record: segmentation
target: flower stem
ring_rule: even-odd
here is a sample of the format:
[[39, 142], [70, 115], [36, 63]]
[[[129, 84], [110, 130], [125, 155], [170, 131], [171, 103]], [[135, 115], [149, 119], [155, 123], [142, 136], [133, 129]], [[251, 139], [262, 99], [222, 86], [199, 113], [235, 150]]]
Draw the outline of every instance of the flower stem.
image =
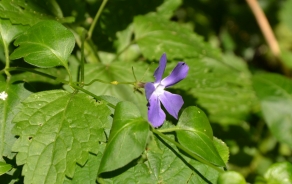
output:
[[225, 170], [223, 170], [207, 161], [201, 158], [190, 151], [183, 146], [178, 143], [165, 135], [159, 131], [154, 128], [152, 128], [152, 131], [157, 135], [170, 142], [189, 155], [199, 161], [211, 167], [221, 173], [225, 172], [223, 171]]
[[157, 130], [160, 132], [163, 133], [175, 132], [173, 131], [182, 130], [176, 127], [172, 127], [174, 128], [169, 128]]
[[4, 71], [7, 76], [7, 79], [9, 82], [11, 75], [8, 70], [10, 66], [9, 51], [8, 45], [4, 42], [6, 41], [3, 41], [4, 50], [5, 56], [5, 67]]
[[99, 82], [107, 84], [111, 84], [115, 85], [122, 84], [133, 84], [134, 86], [135, 82], [125, 82], [111, 81], [112, 82], [104, 81], [99, 79], [95, 79], [90, 82], [86, 84], [85, 82], [84, 85], [84, 86], [88, 86], [95, 82]]
[[108, 0], [103, 0], [103, 1], [93, 21], [88, 32], [88, 39], [91, 39], [93, 31], [100, 16]]

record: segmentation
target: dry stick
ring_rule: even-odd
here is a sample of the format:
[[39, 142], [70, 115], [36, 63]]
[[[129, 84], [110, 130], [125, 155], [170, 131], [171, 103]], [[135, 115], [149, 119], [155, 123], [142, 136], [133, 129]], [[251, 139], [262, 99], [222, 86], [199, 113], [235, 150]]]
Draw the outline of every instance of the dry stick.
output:
[[280, 54], [280, 49], [277, 41], [274, 35], [270, 25], [265, 15], [259, 5], [257, 1], [258, 0], [246, 0], [254, 15], [267, 42], [273, 54], [276, 58], [279, 58]]

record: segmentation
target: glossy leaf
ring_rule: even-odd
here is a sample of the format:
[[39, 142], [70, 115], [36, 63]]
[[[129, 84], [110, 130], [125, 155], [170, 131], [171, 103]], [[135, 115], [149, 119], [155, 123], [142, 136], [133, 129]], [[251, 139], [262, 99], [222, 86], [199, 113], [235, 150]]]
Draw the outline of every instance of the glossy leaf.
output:
[[12, 166], [11, 165], [4, 162], [1, 162], [0, 160], [0, 175], [2, 175], [6, 173], [7, 172], [12, 169]]
[[16, 37], [28, 28], [28, 26], [18, 25], [12, 25], [10, 21], [8, 20], [6, 20], [0, 19], [0, 44], [8, 46]]
[[19, 112], [18, 105], [27, 97], [32, 93], [25, 88], [23, 83], [14, 84], [10, 84], [5, 82], [0, 82], [0, 94], [5, 94], [6, 98], [0, 98], [0, 135], [1, 139], [0, 146], [0, 154], [11, 159], [15, 156], [15, 153], [12, 153], [11, 148], [16, 139], [14, 134], [10, 133], [13, 127], [12, 120], [15, 115]]
[[234, 171], [227, 171], [229, 172], [225, 172], [221, 174], [220, 173], [217, 183], [220, 184], [246, 184], [246, 182], [243, 176], [240, 174]]
[[192, 31], [178, 25], [177, 23], [171, 22], [157, 15], [153, 14], [149, 14], [146, 16], [139, 16], [135, 17], [134, 22], [134, 28], [135, 38], [144, 56], [153, 60], [161, 57], [161, 54], [166, 52], [169, 59], [180, 59], [193, 57], [196, 58], [200, 58], [206, 56], [211, 56], [216, 58], [220, 58], [219, 52], [215, 49], [204, 43], [201, 37], [192, 33]]
[[269, 168], [264, 175], [265, 179], [267, 180], [267, 184], [275, 184], [273, 183], [282, 184], [288, 184], [292, 183], [292, 164], [289, 162], [282, 162], [280, 163], [276, 163], [269, 167]]
[[258, 74], [253, 79], [254, 88], [258, 97], [259, 97], [261, 104], [261, 109], [265, 120], [270, 130], [273, 134], [278, 140], [278, 141], [283, 142], [287, 144], [292, 148], [292, 113], [291, 115], [292, 109], [292, 81], [282, 76], [275, 74]]
[[11, 54], [11, 59], [17, 59], [23, 57], [25, 61], [31, 64], [39, 67], [46, 68], [62, 65], [67, 67], [67, 60], [73, 49], [75, 43], [75, 39], [72, 33], [65, 27], [59, 23], [55, 21], [42, 21], [30, 28], [25, 33], [18, 37], [14, 43], [16, 46], [20, 46]]
[[103, 128], [107, 126], [110, 112], [105, 104], [99, 103], [90, 97], [84, 94], [73, 94], [60, 90], [50, 91], [36, 93], [28, 97], [22, 104], [21, 109], [14, 119], [15, 126], [12, 132], [19, 137], [13, 146], [13, 151], [18, 152], [16, 159], [18, 165], [24, 165], [22, 173], [24, 176], [24, 183], [45, 183], [49, 182], [56, 183], [63, 183], [66, 175], [72, 178], [74, 173], [76, 161], [83, 166], [88, 158], [88, 152], [98, 153], [99, 147], [99, 141], [106, 141]]
[[208, 119], [203, 111], [196, 107], [192, 106], [185, 109], [182, 113], [177, 124], [178, 131], [176, 129], [177, 138], [180, 144], [186, 148], [186, 149], [202, 158], [207, 161], [215, 165], [220, 166], [225, 166], [225, 165], [216, 148], [213, 142], [213, 134], [212, 129], [208, 120]]
[[118, 169], [124, 166], [140, 156], [145, 149], [148, 136], [149, 132], [149, 123], [142, 118], [138, 109], [135, 105], [129, 102], [119, 102], [116, 107], [112, 126], [108, 142], [107, 144], [100, 164], [99, 173], [111, 171]]
[[224, 142], [221, 140], [215, 137], [213, 137], [213, 141], [216, 148], [220, 156], [226, 165], [228, 163], [229, 157], [229, 149], [225, 142]]

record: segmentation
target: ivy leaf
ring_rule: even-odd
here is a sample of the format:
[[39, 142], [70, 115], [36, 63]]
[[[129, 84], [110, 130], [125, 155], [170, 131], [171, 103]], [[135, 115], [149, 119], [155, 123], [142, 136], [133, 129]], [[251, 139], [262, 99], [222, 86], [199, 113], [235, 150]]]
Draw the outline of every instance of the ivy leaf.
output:
[[85, 94], [73, 94], [60, 90], [54, 90], [31, 94], [22, 104], [20, 111], [13, 120], [15, 124], [12, 132], [19, 137], [13, 146], [13, 151], [18, 152], [16, 159], [18, 165], [24, 165], [22, 173], [24, 176], [24, 183], [44, 183], [48, 182], [57, 183], [63, 183], [66, 175], [72, 178], [74, 173], [76, 161], [82, 165], [86, 162], [89, 152], [97, 154], [99, 149], [99, 141], [106, 141], [103, 128], [107, 126], [110, 112], [105, 104], [99, 103]]
[[203, 111], [196, 107], [190, 106], [183, 111], [181, 115], [177, 124], [177, 128], [176, 132], [179, 143], [191, 152], [197, 155], [207, 161], [215, 165], [220, 166], [225, 166], [225, 165], [216, 148], [213, 142], [213, 134], [212, 129], [209, 123], [208, 119]]
[[142, 118], [138, 109], [135, 105], [129, 102], [119, 102], [116, 107], [112, 126], [110, 134], [109, 139], [102, 157], [98, 174], [99, 173], [111, 171], [118, 169], [124, 166], [140, 156], [145, 149], [148, 136], [149, 132], [149, 123]]
[[0, 44], [1, 44], [7, 47], [16, 37], [28, 28], [28, 26], [18, 25], [12, 25], [10, 21], [8, 20], [6, 20], [0, 19]]
[[16, 46], [20, 46], [11, 54], [11, 59], [17, 59], [23, 57], [25, 61], [31, 64], [39, 67], [46, 68], [53, 67], [61, 65], [67, 67], [67, 60], [73, 49], [75, 44], [75, 39], [71, 31], [70, 31], [65, 27], [61, 24], [55, 21], [43, 21], [36, 24], [30, 28], [23, 34], [18, 37], [14, 43]]
[[[74, 18], [70, 17], [65, 18], [59, 17], [55, 17], [51, 15], [50, 16], [51, 12], [47, 11], [46, 8], [44, 8], [40, 7], [37, 3], [37, 1], [29, 0], [1, 0], [0, 3], [0, 16], [1, 18], [10, 19], [10, 21], [14, 24], [30, 25], [31, 26], [43, 20], [51, 19], [55, 19], [61, 22], [65, 22], [69, 23], [74, 21]], [[43, 2], [41, 3], [46, 5], [46, 7], [51, 6], [51, 1], [49, 1]]]
[[31, 94], [32, 93], [25, 88], [23, 83], [14, 84], [10, 84], [5, 82], [0, 81], [0, 94], [4, 95], [0, 99], [0, 135], [1, 139], [0, 146], [0, 154], [11, 159], [15, 156], [15, 153], [12, 153], [11, 150], [12, 146], [16, 139], [14, 135], [15, 134], [10, 133], [13, 127], [12, 121], [13, 117], [20, 111], [17, 107], [23, 100]]
[[292, 149], [292, 113], [291, 115], [292, 109], [292, 81], [284, 77], [277, 74], [259, 74], [254, 76], [253, 81], [254, 88], [258, 97], [259, 97], [261, 104], [261, 109], [265, 120], [270, 130], [277, 139], [279, 141], [288, 144]]
[[187, 29], [174, 22], [171, 22], [155, 14], [149, 14], [145, 16], [138, 16], [134, 18], [134, 27], [135, 39], [139, 46], [144, 56], [152, 60], [160, 58], [162, 53], [172, 53], [167, 55], [169, 59], [178, 59], [188, 58], [192, 57], [199, 58], [206, 56], [211, 56], [215, 58], [220, 58], [220, 54], [219, 51], [204, 43], [202, 38], [194, 34], [193, 34], [192, 30]]
[[268, 184], [272, 183], [283, 184], [287, 184], [292, 183], [292, 164], [288, 162], [283, 162], [281, 163], [276, 163], [270, 166], [269, 168], [264, 175], [265, 179], [269, 182], [267, 182]]

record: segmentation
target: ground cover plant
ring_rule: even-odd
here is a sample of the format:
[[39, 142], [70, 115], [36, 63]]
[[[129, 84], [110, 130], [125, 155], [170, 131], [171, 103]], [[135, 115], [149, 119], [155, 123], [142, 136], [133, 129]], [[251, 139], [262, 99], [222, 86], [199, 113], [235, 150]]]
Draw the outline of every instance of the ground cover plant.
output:
[[0, 183], [168, 183], [214, 183], [225, 184], [232, 183], [281, 184], [292, 183], [292, 83], [291, 79], [292, 55], [292, 23], [291, 18], [292, 0], [280, 1], [249, 0], [243, 1], [218, 0], [214, 1], [198, 0], [71, 0], [0, 0]]

